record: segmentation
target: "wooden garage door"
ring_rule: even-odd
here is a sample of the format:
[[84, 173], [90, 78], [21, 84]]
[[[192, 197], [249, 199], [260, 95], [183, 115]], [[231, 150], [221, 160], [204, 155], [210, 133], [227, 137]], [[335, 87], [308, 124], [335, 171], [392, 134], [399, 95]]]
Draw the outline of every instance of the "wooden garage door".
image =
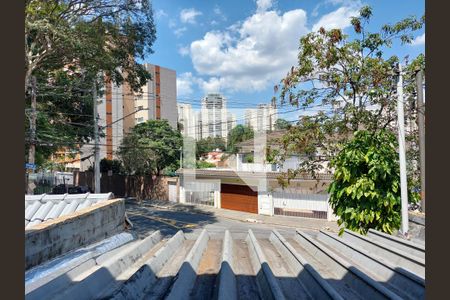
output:
[[254, 213], [258, 213], [258, 200], [257, 193], [247, 186], [233, 185], [225, 184], [221, 184], [221, 207], [225, 209], [235, 210], [240, 211]]

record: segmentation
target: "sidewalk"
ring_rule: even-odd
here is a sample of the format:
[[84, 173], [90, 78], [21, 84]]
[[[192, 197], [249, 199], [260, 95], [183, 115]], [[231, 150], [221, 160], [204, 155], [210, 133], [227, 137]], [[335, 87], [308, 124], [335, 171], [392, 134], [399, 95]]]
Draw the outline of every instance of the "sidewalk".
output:
[[196, 205], [190, 205], [177, 203], [173, 203], [166, 201], [148, 201], [148, 200], [141, 203], [145, 206], [149, 206], [161, 209], [194, 213], [202, 213], [215, 216], [216, 217], [229, 219], [244, 222], [255, 223], [269, 225], [283, 226], [293, 228], [311, 229], [314, 230], [327, 229], [338, 233], [339, 228], [336, 222], [333, 222], [322, 219], [282, 216], [269, 216], [224, 209], [220, 209], [211, 207]]

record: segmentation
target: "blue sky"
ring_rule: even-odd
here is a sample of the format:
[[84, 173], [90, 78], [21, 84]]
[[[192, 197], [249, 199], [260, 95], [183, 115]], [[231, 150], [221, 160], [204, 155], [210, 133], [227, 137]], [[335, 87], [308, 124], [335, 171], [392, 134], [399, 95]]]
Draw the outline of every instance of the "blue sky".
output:
[[[221, 1], [191, 0], [153, 0], [153, 7], [157, 29], [157, 39], [153, 48], [155, 52], [145, 58], [147, 62], [172, 69], [177, 72], [177, 84], [178, 102], [192, 103], [194, 108], [198, 108], [202, 97], [208, 92], [219, 92], [226, 96], [229, 102], [228, 107], [234, 109], [238, 115], [246, 107], [253, 107], [259, 103], [269, 103], [273, 95], [273, 88], [290, 68], [297, 63], [298, 41], [301, 36], [320, 27], [342, 27], [346, 33], [352, 33], [350, 26], [350, 16], [355, 15], [362, 5], [369, 5], [374, 9], [370, 29], [376, 32], [383, 24], [395, 22], [410, 15], [422, 16], [425, 11], [425, 1], [409, 0], [380, 0], [376, 1], [328, 0], [319, 1], [307, 0], [233, 0]], [[425, 51], [424, 29], [417, 33], [417, 38], [412, 45], [395, 45], [385, 54], [390, 55], [395, 54], [401, 57], [409, 54], [412, 58]]]

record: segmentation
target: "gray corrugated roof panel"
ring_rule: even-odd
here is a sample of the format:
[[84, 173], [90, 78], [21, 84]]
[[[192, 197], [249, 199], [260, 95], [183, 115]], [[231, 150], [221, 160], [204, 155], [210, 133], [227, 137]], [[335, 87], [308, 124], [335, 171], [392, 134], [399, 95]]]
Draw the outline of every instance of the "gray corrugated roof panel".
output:
[[42, 204], [43, 203], [38, 200], [37, 199], [34, 203], [30, 204], [25, 211], [25, 225], [27, 225], [29, 223], [33, 216], [39, 209]]
[[89, 199], [85, 199], [84, 201], [80, 203], [76, 209], [76, 211], [78, 211], [84, 208], [91, 206], [92, 202], [93, 201]]
[[69, 203], [67, 204], [61, 213], [60, 216], [64, 216], [71, 213], [75, 212], [77, 208], [85, 199], [83, 199], [77, 198], [79, 199], [74, 199]]
[[66, 206], [68, 204], [65, 199], [64, 201], [60, 201], [54, 205], [50, 211], [47, 215], [44, 220], [45, 221], [49, 220], [54, 219], [60, 216], [63, 210]]
[[46, 194], [42, 194], [38, 195], [25, 195], [25, 209], [26, 209], [31, 205], [37, 201], [41, 200]]
[[29, 201], [40, 200], [45, 196], [48, 194], [41, 194], [39, 195], [25, 195], [25, 201]]
[[110, 193], [106, 193], [88, 194], [87, 199], [92, 199], [105, 200], [112, 199], [114, 196], [112, 192], [108, 192]]
[[90, 206], [99, 202], [107, 201], [115, 196], [111, 193], [97, 194], [84, 193], [86, 194], [68, 194], [52, 195], [48, 194], [36, 195], [26, 195], [25, 200], [26, 204], [25, 209], [25, 227], [28, 228], [38, 224], [47, 220], [55, 219], [62, 216], [66, 215]]
[[56, 201], [60, 201], [64, 199], [69, 195], [67, 194], [46, 194], [41, 200], [41, 202], [44, 202], [52, 200]]
[[35, 225], [36, 225], [42, 222], [55, 204], [56, 203], [52, 201], [48, 201], [41, 205], [40, 207], [30, 220], [30, 223], [25, 227], [29, 227]]

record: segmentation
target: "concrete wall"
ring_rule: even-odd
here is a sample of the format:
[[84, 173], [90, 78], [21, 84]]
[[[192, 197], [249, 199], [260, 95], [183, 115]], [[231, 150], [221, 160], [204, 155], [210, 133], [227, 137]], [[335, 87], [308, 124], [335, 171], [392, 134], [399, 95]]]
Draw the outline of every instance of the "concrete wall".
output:
[[93, 243], [115, 234], [123, 230], [125, 223], [125, 207], [123, 199], [114, 199], [106, 202], [99, 203], [66, 216], [34, 226], [32, 228], [25, 231], [25, 268], [28, 269], [67, 252]]

